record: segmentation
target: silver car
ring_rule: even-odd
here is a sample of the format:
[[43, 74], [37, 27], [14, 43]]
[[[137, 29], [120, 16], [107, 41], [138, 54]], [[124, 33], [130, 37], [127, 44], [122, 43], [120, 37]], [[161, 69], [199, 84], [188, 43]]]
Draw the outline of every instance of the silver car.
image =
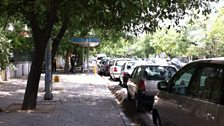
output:
[[121, 72], [121, 67], [126, 61], [130, 61], [130, 59], [126, 59], [118, 58], [119, 59], [114, 59], [111, 61], [110, 62], [110, 68], [109, 72], [110, 76], [110, 79], [115, 80], [119, 80], [120, 70]]
[[166, 126], [224, 126], [224, 119], [223, 121], [224, 113], [224, 85], [223, 81], [224, 77], [224, 58], [214, 58], [212, 59], [200, 60], [192, 62], [188, 64], [179, 70], [168, 82], [162, 81], [158, 83], [158, 89], [160, 90], [155, 98], [155, 100], [152, 113], [153, 117], [153, 121], [155, 125]]
[[157, 93], [158, 92], [157, 87], [157, 83], [162, 80], [168, 80], [172, 75], [173, 74], [166, 69], [165, 70], [165, 66], [153, 65], [143, 65], [135, 67], [135, 68], [130, 77], [127, 83], [127, 87], [128, 97], [129, 100], [133, 99], [135, 102], [135, 106], [137, 111], [142, 111], [147, 105], [151, 110], [154, 101], [154, 97]]
[[127, 82], [131, 75], [133, 71], [136, 66], [143, 65], [147, 64], [147, 62], [143, 61], [127, 61], [122, 65], [120, 73], [119, 77], [120, 75], [119, 81], [120, 85], [124, 87], [127, 87]]

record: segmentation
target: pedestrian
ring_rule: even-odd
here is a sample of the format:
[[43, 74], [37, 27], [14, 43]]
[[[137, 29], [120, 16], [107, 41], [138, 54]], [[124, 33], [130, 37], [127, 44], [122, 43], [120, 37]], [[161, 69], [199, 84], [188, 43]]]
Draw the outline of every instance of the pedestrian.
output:
[[55, 72], [56, 72], [56, 59], [54, 59], [52, 65], [52, 71]]
[[70, 72], [73, 73], [74, 71], [75, 58], [73, 55], [70, 60], [71, 66]]

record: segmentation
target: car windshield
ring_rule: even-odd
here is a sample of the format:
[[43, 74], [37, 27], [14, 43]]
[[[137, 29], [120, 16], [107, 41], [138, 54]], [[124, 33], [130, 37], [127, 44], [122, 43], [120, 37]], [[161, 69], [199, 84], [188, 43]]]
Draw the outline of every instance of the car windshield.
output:
[[146, 68], [144, 72], [144, 75], [142, 75], [146, 78], [144, 79], [151, 80], [167, 80], [171, 78], [172, 76], [172, 72], [167, 69], [163, 66], [150, 66], [146, 67]]
[[134, 69], [134, 67], [132, 66], [136, 65], [136, 62], [128, 62], [127, 65], [127, 69], [132, 70], [130, 69]]
[[177, 69], [175, 67], [169, 66], [164, 66], [165, 69], [168, 70], [169, 73], [172, 77], [177, 71]]
[[109, 60], [107, 59], [103, 59], [102, 58], [101, 63], [105, 65], [105, 64], [109, 64]]
[[126, 61], [127, 60], [117, 60], [116, 64], [114, 65], [118, 66], [122, 66]]

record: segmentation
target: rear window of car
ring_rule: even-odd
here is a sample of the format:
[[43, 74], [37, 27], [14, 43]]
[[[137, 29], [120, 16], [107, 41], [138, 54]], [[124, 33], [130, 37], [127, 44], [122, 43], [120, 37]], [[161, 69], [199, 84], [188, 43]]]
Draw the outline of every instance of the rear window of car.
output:
[[136, 62], [128, 62], [126, 66], [126, 69], [134, 69], [134, 67], [132, 67], [136, 65]]
[[177, 69], [171, 66], [166, 66], [164, 67], [167, 71], [168, 70], [169, 73], [170, 71], [169, 75], [170, 74], [173, 76], [177, 71]]
[[168, 79], [173, 75], [169, 75], [173, 73], [171, 73], [166, 69], [164, 68], [166, 67], [158, 66], [149, 66], [145, 68], [145, 71], [143, 77], [144, 75], [145, 79], [150, 80], [163, 80]]
[[115, 64], [117, 66], [121, 66], [128, 60], [117, 60]]

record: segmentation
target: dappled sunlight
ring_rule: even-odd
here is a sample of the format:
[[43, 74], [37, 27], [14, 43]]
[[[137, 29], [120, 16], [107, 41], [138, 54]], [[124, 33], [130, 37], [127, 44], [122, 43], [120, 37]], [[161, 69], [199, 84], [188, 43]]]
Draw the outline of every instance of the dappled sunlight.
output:
[[5, 111], [3, 112], [12, 113], [16, 113], [14, 112], [20, 113], [24, 113], [28, 114], [33, 113], [47, 113], [55, 110], [56, 106], [57, 105], [50, 103], [52, 104], [45, 104], [41, 103], [40, 105], [38, 102], [36, 109], [32, 110], [21, 110], [22, 106], [22, 104], [20, 103], [13, 103], [9, 105], [3, 109]]
[[43, 97], [45, 93], [43, 92], [39, 92], [37, 96], [39, 97]]
[[54, 91], [51, 93], [56, 94], [60, 94], [64, 92], [60, 91]]
[[4, 91], [0, 91], [0, 98], [3, 97], [7, 96], [11, 96], [12, 94], [9, 92]]
[[[96, 79], [100, 76], [95, 76], [90, 74], [89, 76], [85, 74], [78, 74], [75, 76], [71, 74], [72, 75], [59, 75], [59, 80], [59, 82], [64, 83], [78, 83], [87, 84], [95, 82], [93, 83], [95, 84], [99, 84], [103, 83], [101, 79], [99, 80], [100, 79]], [[61, 78], [63, 78], [63, 80], [60, 79]]]
[[72, 91], [71, 89], [65, 89], [64, 91], [67, 95], [68, 93], [70, 97], [78, 97], [76, 96], [80, 97], [85, 96], [95, 97], [99, 97], [104, 98], [111, 97], [110, 93], [109, 91], [105, 92], [99, 92], [103, 89], [102, 88], [104, 88], [103, 90], [105, 90], [106, 87], [104, 86], [106, 85], [99, 85], [101, 86], [97, 85], [100, 87], [96, 87], [90, 84], [88, 85], [84, 85], [80, 84], [80, 86], [76, 85], [76, 86], [69, 85], [68, 87], [72, 87]]
[[114, 95], [115, 95], [117, 103], [119, 104], [123, 103], [123, 102], [127, 97], [127, 92], [126, 88], [121, 88], [121, 89], [116, 91]]
[[[17, 83], [18, 85], [9, 84], [5, 87], [0, 85], [0, 90], [6, 92], [11, 90], [11, 98], [10, 96], [2, 100], [8, 99], [5, 104], [0, 104], [4, 109], [3, 113], [11, 113], [0, 117], [0, 122], [7, 122], [9, 125], [17, 123], [6, 121], [9, 116], [16, 119], [21, 121], [21, 124], [29, 125], [33, 125], [33, 121], [37, 125], [42, 125], [46, 124], [50, 125], [54, 125], [54, 121], [59, 125], [65, 125], [60, 122], [66, 122], [70, 125], [88, 125], [90, 121], [92, 125], [106, 125], [115, 122], [121, 121], [120, 115], [117, 111], [117, 107], [115, 106], [114, 97], [108, 89], [104, 80], [103, 80], [98, 76], [88, 75], [79, 74], [81, 75], [59, 75], [59, 82], [52, 82], [52, 88], [53, 100], [44, 100], [45, 90], [45, 84], [44, 80], [43, 76], [41, 77], [43, 80], [40, 80], [37, 97], [37, 108], [34, 110], [27, 110], [25, 111], [21, 110], [22, 101], [25, 90], [25, 85]], [[62, 120], [57, 121], [59, 117]], [[87, 117], [83, 121], [83, 117]], [[17, 100], [12, 100], [17, 98]], [[29, 120], [28, 122], [24, 120]], [[110, 119], [113, 118], [113, 120]], [[123, 122], [120, 123], [123, 124]]]
[[25, 93], [25, 89], [19, 89], [14, 92], [19, 93], [23, 93], [21, 94]]

